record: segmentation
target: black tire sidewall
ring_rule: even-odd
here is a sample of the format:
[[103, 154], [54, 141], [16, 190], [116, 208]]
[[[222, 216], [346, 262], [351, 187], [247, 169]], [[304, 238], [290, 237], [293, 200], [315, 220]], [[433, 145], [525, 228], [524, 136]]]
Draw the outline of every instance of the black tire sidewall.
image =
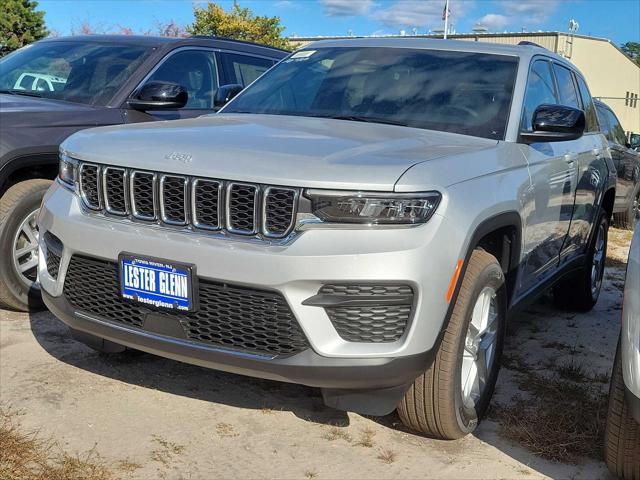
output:
[[[460, 429], [467, 434], [474, 431], [480, 419], [488, 407], [493, 393], [499, 372], [500, 360], [503, 348], [506, 325], [506, 303], [505, 278], [500, 266], [497, 262], [493, 264], [487, 265], [477, 277], [475, 283], [472, 296], [465, 308], [464, 320], [459, 338], [455, 373], [454, 388], [455, 410]], [[462, 394], [461, 378], [462, 370], [462, 361], [467, 330], [469, 326], [475, 304], [480, 294], [485, 287], [493, 287], [496, 291], [499, 308], [498, 327], [494, 360], [485, 390], [475, 408], [469, 408], [464, 405]]]
[[5, 260], [0, 263], [0, 277], [5, 285], [18, 301], [28, 305], [31, 308], [41, 308], [43, 304], [42, 301], [40, 291], [37, 287], [27, 287], [18, 275], [13, 266], [13, 241], [16, 233], [21, 224], [28, 215], [39, 208], [47, 188], [32, 189], [24, 195], [14, 204], [0, 224], [0, 254]]

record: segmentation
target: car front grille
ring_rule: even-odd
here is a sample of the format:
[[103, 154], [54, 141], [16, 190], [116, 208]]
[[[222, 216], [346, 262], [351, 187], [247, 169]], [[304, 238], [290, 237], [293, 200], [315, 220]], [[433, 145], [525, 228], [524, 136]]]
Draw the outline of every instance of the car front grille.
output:
[[217, 231], [237, 235], [274, 239], [287, 237], [294, 229], [299, 189], [293, 188], [184, 176], [109, 166], [104, 166], [81, 162], [79, 169], [79, 189], [82, 200], [89, 210], [107, 215], [125, 218], [135, 221], [150, 222], [205, 231]]
[[146, 320], [149, 314], [178, 322], [185, 338], [192, 341], [249, 353], [265, 354], [273, 356], [285, 356], [294, 354], [309, 348], [308, 342], [284, 297], [280, 293], [211, 281], [202, 278], [198, 279], [199, 309], [194, 312], [163, 311], [123, 300], [120, 295], [118, 267], [116, 263], [82, 256], [74, 255], [71, 259], [65, 278], [64, 296], [75, 309], [109, 321], [144, 330]]

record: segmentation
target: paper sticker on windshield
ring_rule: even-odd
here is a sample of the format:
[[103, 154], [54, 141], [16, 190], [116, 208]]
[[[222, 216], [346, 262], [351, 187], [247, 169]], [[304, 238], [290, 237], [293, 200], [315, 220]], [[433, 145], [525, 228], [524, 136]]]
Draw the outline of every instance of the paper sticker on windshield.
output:
[[315, 53], [316, 53], [316, 50], [304, 50], [296, 52], [290, 57], [289, 57], [288, 61], [295, 60], [297, 61], [306, 60], [310, 57]]

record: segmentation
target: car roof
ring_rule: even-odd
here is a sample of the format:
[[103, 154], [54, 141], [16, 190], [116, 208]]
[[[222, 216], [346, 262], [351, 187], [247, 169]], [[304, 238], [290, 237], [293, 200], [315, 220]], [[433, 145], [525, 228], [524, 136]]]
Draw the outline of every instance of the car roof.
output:
[[561, 57], [543, 47], [531, 43], [519, 45], [500, 44], [477, 41], [447, 40], [439, 39], [410, 37], [376, 38], [363, 38], [342, 39], [330, 40], [320, 40], [305, 46], [304, 49], [340, 47], [379, 47], [417, 49], [425, 49], [472, 52], [524, 57], [531, 57], [538, 54], [546, 55], [564, 61]]
[[92, 43], [104, 43], [135, 46], [156, 47], [165, 47], [187, 45], [208, 46], [214, 48], [224, 48], [249, 52], [253, 51], [261, 54], [278, 58], [282, 58], [290, 53], [290, 52], [277, 48], [250, 42], [218, 37], [193, 36], [181, 37], [148, 36], [144, 35], [98, 34], [100, 35], [86, 35], [46, 38], [40, 42], [57, 42], [66, 41]]

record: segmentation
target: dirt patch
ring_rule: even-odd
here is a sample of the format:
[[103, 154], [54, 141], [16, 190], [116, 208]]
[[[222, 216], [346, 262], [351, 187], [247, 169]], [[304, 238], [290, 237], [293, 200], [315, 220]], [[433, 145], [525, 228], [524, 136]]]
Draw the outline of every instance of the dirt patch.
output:
[[41, 437], [35, 432], [26, 431], [19, 423], [19, 412], [6, 408], [0, 408], [0, 478], [4, 480], [111, 480], [122, 477], [123, 473], [133, 473], [139, 466], [131, 461], [121, 461], [116, 463], [117, 474], [102, 461], [94, 448], [83, 454], [72, 455], [63, 450], [56, 440]]

